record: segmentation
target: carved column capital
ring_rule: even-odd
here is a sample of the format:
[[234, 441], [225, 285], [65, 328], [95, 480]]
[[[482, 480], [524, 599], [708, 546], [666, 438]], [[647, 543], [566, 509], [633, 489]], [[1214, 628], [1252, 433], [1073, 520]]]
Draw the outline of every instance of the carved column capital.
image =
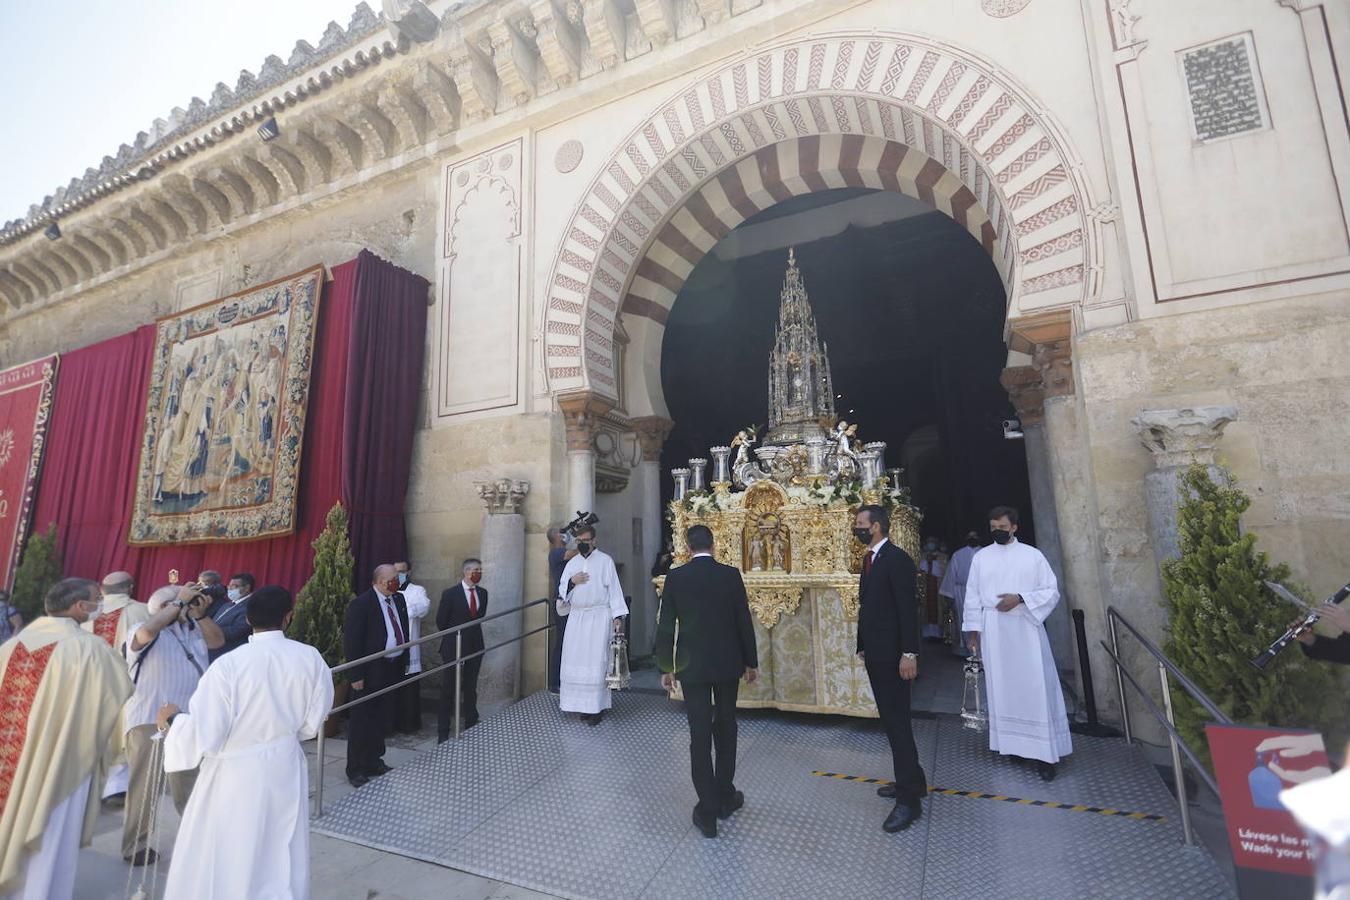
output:
[[1075, 382], [1073, 372], [1072, 350], [1070, 341], [1066, 339], [1037, 345], [1033, 355], [1033, 366], [1039, 374], [1043, 385], [1044, 399], [1075, 395]]
[[1039, 370], [1034, 366], [1007, 367], [1000, 376], [1000, 383], [1008, 393], [1017, 413], [1019, 421], [1025, 426], [1044, 424], [1044, 407], [1045, 387]]
[[613, 409], [614, 402], [590, 392], [581, 392], [557, 398], [558, 402], [565, 419], [568, 451], [594, 452], [593, 442], [601, 418]]
[[640, 442], [642, 451], [642, 460], [649, 462], [658, 462], [665, 442], [674, 426], [674, 422], [666, 418], [658, 416], [649, 416], [633, 419], [632, 424]]
[[486, 505], [489, 515], [513, 515], [521, 513], [523, 503], [530, 487], [529, 481], [502, 478], [491, 482], [475, 482], [476, 489]]
[[1237, 419], [1238, 409], [1233, 406], [1207, 406], [1191, 408], [1162, 410], [1141, 410], [1132, 422], [1139, 431], [1141, 443], [1153, 453], [1155, 465], [1160, 469], [1198, 464], [1214, 465], [1217, 445], [1226, 426]]

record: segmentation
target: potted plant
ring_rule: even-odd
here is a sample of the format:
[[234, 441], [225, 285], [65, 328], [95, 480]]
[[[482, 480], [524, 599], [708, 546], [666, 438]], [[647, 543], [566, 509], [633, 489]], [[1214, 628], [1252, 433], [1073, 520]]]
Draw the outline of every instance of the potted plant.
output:
[[[289, 630], [291, 638], [315, 646], [331, 668], [343, 662], [343, 624], [346, 609], [353, 595], [352, 591], [354, 560], [348, 539], [348, 518], [340, 501], [327, 514], [325, 527], [313, 543], [315, 554], [313, 573], [297, 595], [293, 619]], [[334, 705], [339, 706], [346, 702], [349, 689], [347, 680], [339, 674], [334, 680]], [[335, 736], [339, 720], [330, 716], [325, 723], [325, 737]]]

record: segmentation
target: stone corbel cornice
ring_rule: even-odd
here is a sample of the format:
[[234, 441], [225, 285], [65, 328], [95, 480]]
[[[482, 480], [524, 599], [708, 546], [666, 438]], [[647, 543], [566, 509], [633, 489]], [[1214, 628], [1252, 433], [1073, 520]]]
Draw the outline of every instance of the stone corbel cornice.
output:
[[583, 25], [590, 50], [602, 69], [611, 69], [624, 59], [626, 40], [626, 27], [623, 16], [614, 0], [582, 0]]
[[498, 77], [489, 55], [491, 49], [484, 32], [474, 36], [466, 35], [462, 29], [455, 29], [451, 37], [451, 44], [447, 54], [461, 101], [461, 117], [468, 122], [479, 122], [496, 112], [497, 104]]
[[[535, 0], [529, 8], [537, 34], [535, 40], [542, 64], [553, 84], [559, 87], [571, 85], [580, 77], [581, 61], [581, 50], [579, 36], [565, 15], [559, 13], [552, 0]], [[543, 83], [539, 88], [540, 93], [546, 93]]]
[[639, 23], [648, 40], [656, 47], [663, 46], [675, 38], [677, 31], [677, 20], [672, 0], [635, 0], [635, 7]]
[[525, 39], [510, 23], [523, 15], [523, 9], [513, 5], [500, 11], [496, 20], [488, 26], [487, 32], [491, 50], [492, 61], [498, 80], [498, 111], [526, 104], [535, 94], [535, 58]]

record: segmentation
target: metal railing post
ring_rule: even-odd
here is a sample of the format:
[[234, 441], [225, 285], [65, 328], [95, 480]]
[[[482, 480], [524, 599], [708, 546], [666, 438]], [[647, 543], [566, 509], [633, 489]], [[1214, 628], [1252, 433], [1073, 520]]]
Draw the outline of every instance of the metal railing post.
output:
[[459, 740], [461, 732], [462, 677], [463, 673], [462, 632], [457, 632], [455, 636], [456, 657], [455, 670], [454, 732], [454, 739]]
[[1121, 670], [1119, 645], [1115, 618], [1112, 611], [1108, 610], [1107, 617], [1111, 649], [1115, 662], [1114, 666], [1121, 712], [1124, 736], [1127, 743], [1132, 743], [1132, 731], [1123, 675]]
[[1165, 666], [1159, 661], [1158, 666], [1164, 710], [1167, 721], [1173, 730], [1169, 735], [1169, 740], [1175, 785], [1182, 823], [1184, 845], [1193, 846], [1194, 842], [1179, 743], [1175, 735], [1175, 720], [1168, 673]]
[[319, 727], [316, 747], [318, 760], [317, 769], [317, 781], [315, 799], [315, 818], [320, 818], [323, 813], [323, 798], [325, 755], [325, 738], [324, 731], [326, 726], [327, 716]]

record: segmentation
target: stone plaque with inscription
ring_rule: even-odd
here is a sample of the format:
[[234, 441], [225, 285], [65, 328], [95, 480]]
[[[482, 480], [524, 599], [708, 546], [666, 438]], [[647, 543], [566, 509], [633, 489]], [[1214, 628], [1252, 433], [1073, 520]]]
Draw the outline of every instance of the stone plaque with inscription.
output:
[[1197, 140], [1209, 141], [1264, 128], [1268, 125], [1251, 42], [1249, 35], [1240, 35], [1182, 52], [1182, 67], [1189, 95], [1194, 130]]

